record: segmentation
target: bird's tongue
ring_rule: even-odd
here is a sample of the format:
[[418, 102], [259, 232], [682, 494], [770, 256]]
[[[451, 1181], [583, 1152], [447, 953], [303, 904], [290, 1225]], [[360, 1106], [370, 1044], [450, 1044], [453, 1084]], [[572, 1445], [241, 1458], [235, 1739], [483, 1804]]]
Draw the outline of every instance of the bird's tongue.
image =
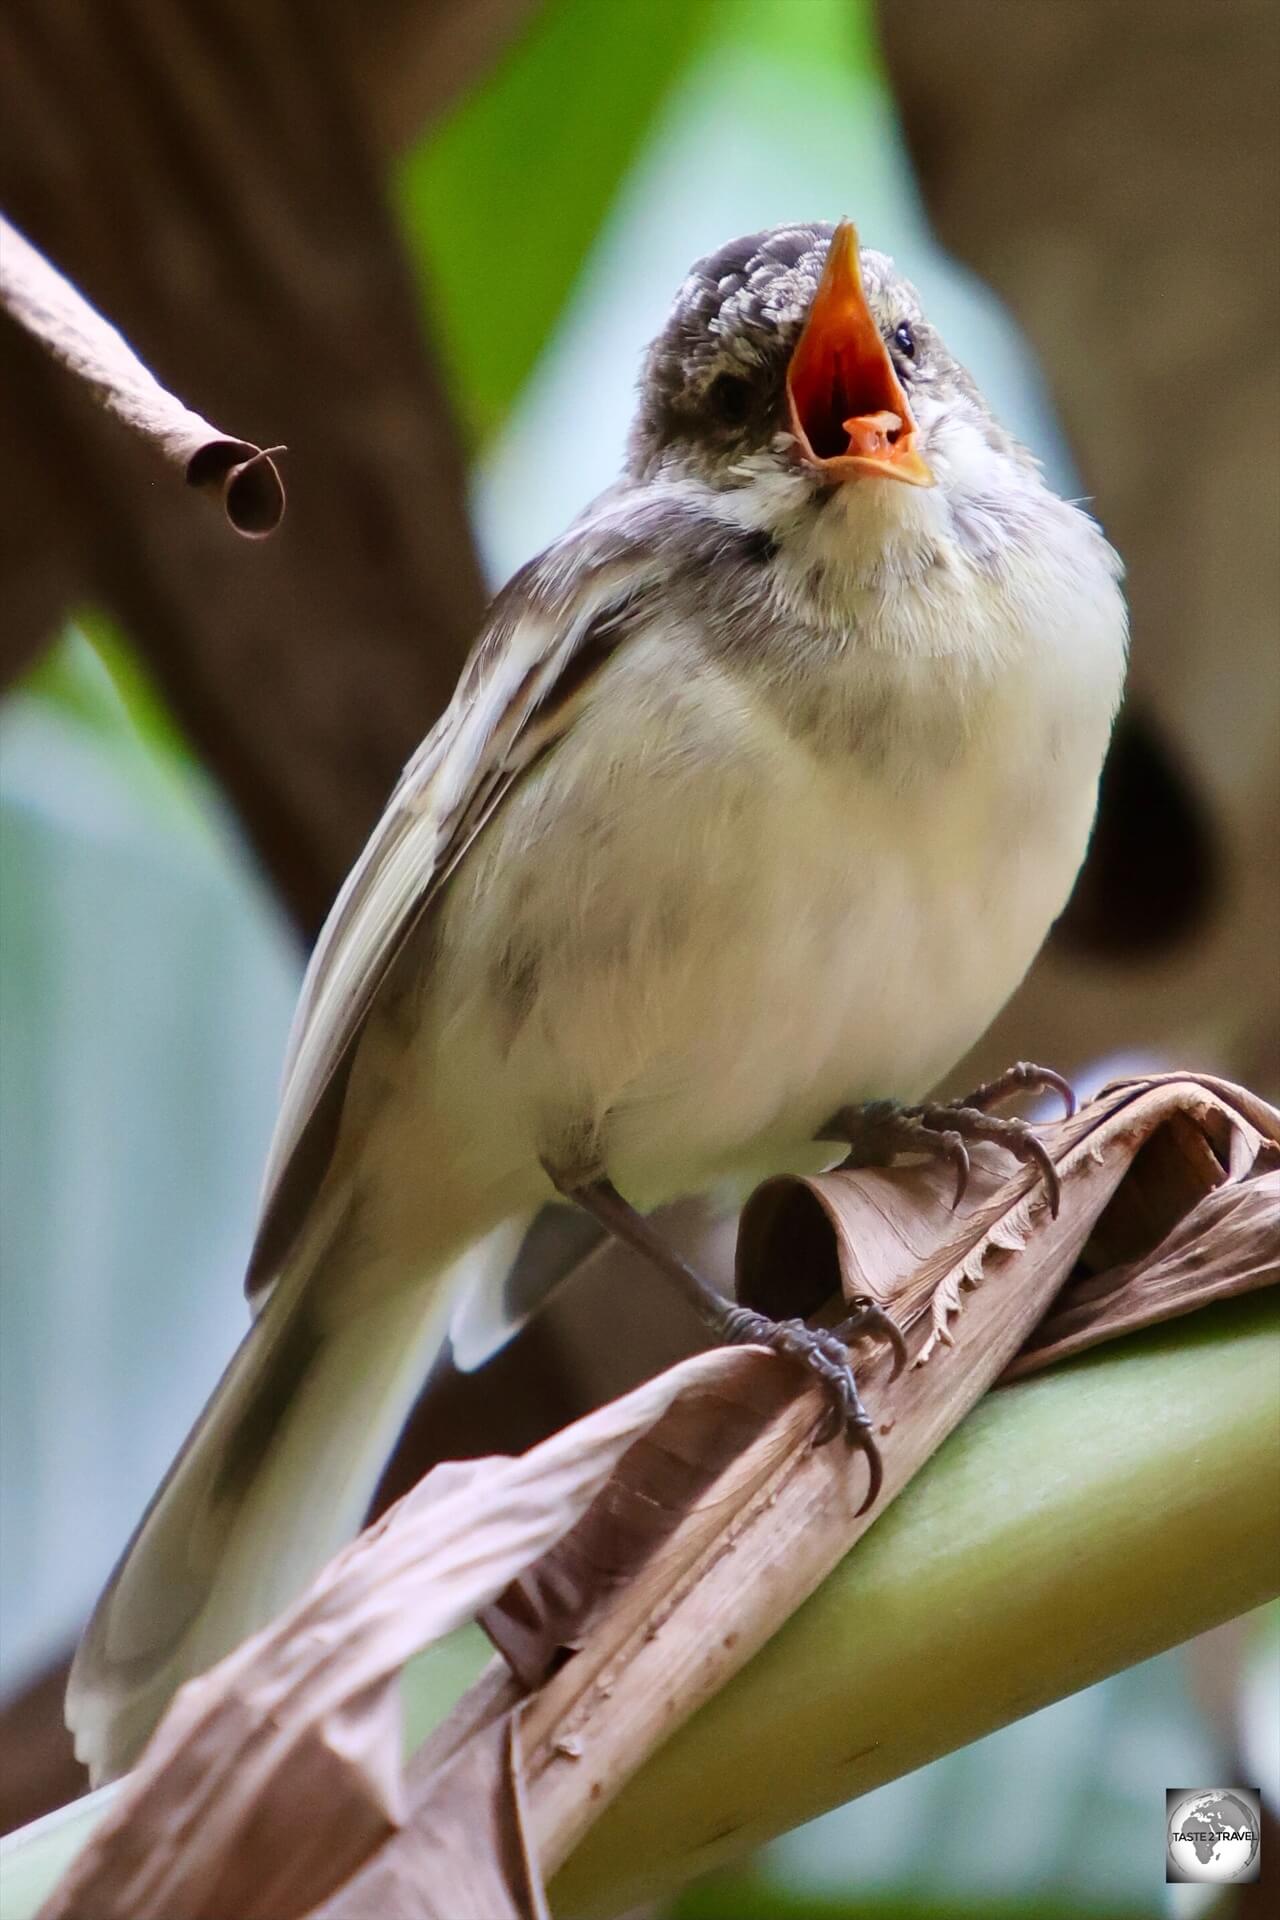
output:
[[788, 370], [787, 387], [792, 429], [806, 458], [823, 470], [825, 477], [842, 481], [867, 472], [920, 485], [932, 485], [932, 474], [915, 448], [916, 430], [906, 396], [867, 303], [862, 283], [856, 231], [846, 220], [836, 228], [818, 288]]
[[899, 414], [886, 409], [873, 413], [853, 416], [842, 422], [842, 429], [848, 438], [847, 452], [870, 458], [892, 456], [896, 436], [900, 435], [904, 422]]

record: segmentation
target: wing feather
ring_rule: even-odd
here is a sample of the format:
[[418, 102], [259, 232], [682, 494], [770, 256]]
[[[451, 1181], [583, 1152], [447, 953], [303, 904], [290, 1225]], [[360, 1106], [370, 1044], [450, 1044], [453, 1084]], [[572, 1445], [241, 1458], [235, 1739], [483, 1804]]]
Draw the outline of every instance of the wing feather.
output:
[[261, 1221], [246, 1285], [255, 1296], [272, 1281], [308, 1210], [332, 1154], [347, 1069], [360, 1032], [395, 959], [465, 851], [522, 773], [567, 730], [597, 671], [660, 586], [660, 564], [652, 545], [612, 542], [573, 570], [559, 550], [517, 575], [496, 601], [450, 706], [406, 767], [378, 824], [334, 904], [307, 969], [287, 1049], [281, 1105], [264, 1175]]

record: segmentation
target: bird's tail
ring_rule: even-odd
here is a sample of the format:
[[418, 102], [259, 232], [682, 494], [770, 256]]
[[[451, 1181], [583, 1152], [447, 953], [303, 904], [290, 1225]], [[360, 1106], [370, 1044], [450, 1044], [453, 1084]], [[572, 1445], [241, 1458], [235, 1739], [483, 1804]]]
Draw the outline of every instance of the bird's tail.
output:
[[[382, 1468], [447, 1328], [453, 1268], [415, 1276], [415, 1283], [352, 1295], [318, 1268], [337, 1251], [331, 1248], [309, 1261], [292, 1261], [234, 1356], [106, 1585], [75, 1656], [67, 1694], [67, 1722], [95, 1782], [114, 1777], [131, 1766], [179, 1684], [216, 1662], [290, 1603], [361, 1522]], [[500, 1229], [459, 1261], [472, 1285], [511, 1263], [512, 1232]]]

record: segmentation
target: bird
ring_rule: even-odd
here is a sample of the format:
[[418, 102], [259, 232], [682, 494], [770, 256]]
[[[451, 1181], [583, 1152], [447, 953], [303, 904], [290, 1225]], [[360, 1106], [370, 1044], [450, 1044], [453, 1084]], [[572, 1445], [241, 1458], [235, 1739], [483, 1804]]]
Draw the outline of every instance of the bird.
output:
[[733, 240], [692, 267], [644, 359], [621, 477], [496, 595], [449, 707], [407, 765], [323, 929], [302, 985], [247, 1278], [254, 1321], [104, 1589], [72, 1664], [66, 1717], [96, 1781], [129, 1767], [175, 1689], [276, 1615], [359, 1525], [380, 1470], [433, 1356], [449, 1336], [461, 1365], [478, 1366], [538, 1303], [509, 1285], [521, 1234], [548, 1199], [571, 1202], [650, 1257], [724, 1340], [759, 1340], [824, 1380], [831, 1418], [878, 1465], [848, 1352], [866, 1317], [835, 1333], [765, 1318], [723, 1298], [664, 1244], [650, 1210], [727, 1178], [747, 1181], [805, 1153], [942, 1150], [963, 1166], [966, 1138], [994, 1138], [1044, 1162], [1026, 1127], [985, 1114], [992, 1088], [964, 1109], [922, 1104], [1009, 999], [1066, 900], [1085, 853], [1125, 667], [1127, 624], [1120, 560], [1085, 507], [1058, 497], [945, 344], [906, 277], [847, 222], [791, 225]]

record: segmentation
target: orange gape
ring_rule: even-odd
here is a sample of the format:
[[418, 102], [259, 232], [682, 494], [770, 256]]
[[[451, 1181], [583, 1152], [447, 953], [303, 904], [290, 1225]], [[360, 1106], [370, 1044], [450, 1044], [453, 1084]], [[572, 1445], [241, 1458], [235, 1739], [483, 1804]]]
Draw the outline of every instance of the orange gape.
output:
[[933, 484], [933, 475], [916, 449], [916, 429], [905, 392], [869, 307], [862, 282], [857, 236], [851, 221], [837, 226], [811, 309], [788, 369], [787, 388], [792, 428], [807, 458], [832, 480], [845, 481], [869, 473], [926, 487]]

